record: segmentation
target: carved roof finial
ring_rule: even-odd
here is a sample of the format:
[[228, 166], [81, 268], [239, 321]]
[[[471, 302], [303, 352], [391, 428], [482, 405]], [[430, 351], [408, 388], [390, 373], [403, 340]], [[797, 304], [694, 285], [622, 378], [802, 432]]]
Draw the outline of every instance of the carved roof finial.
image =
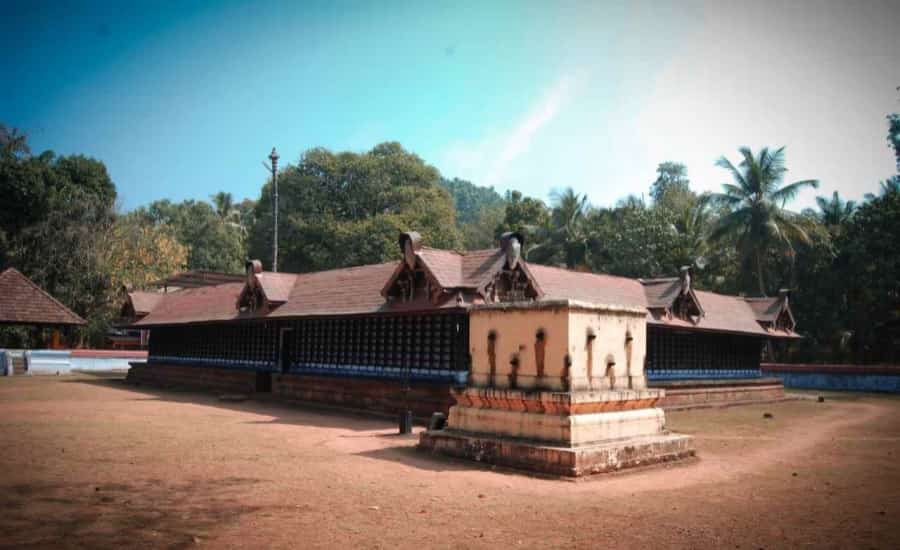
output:
[[416, 254], [422, 247], [422, 240], [420, 234], [414, 231], [400, 233], [398, 240], [404, 260], [409, 268], [412, 269], [415, 267], [415, 262]]
[[521, 251], [524, 244], [524, 238], [522, 234], [518, 232], [504, 232], [500, 238], [500, 248], [505, 252], [507, 267], [515, 270], [521, 257]]
[[681, 282], [681, 294], [688, 294], [691, 290], [692, 281], [691, 280], [691, 266], [681, 266], [679, 274], [679, 278]]

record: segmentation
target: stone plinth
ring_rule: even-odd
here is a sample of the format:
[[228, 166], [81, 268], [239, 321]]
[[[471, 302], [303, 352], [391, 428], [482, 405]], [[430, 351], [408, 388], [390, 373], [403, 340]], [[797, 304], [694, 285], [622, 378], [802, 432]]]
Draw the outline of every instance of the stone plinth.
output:
[[664, 393], [659, 390], [610, 390], [595, 392], [527, 392], [515, 390], [488, 388], [467, 388], [453, 393], [458, 405], [451, 407], [448, 422], [455, 430], [535, 440], [567, 447], [635, 436], [660, 434], [664, 429], [664, 412], [654, 406]]
[[646, 339], [645, 312], [632, 309], [564, 301], [480, 307], [470, 313], [470, 350], [473, 360], [469, 387], [452, 392], [456, 403], [450, 410], [446, 429], [423, 432], [419, 445], [420, 449], [473, 460], [554, 475], [577, 476], [676, 460], [694, 455], [692, 438], [667, 432], [664, 411], [656, 405], [665, 397], [665, 390], [646, 388], [643, 367]]
[[695, 452], [691, 438], [683, 435], [665, 434], [633, 438], [623, 441], [613, 441], [575, 447], [561, 447], [515, 439], [463, 433], [452, 430], [438, 430], [422, 433], [419, 445], [421, 449], [449, 456], [555, 476], [578, 477], [586, 475], [614, 472], [622, 469], [646, 466], [679, 460], [694, 456]]

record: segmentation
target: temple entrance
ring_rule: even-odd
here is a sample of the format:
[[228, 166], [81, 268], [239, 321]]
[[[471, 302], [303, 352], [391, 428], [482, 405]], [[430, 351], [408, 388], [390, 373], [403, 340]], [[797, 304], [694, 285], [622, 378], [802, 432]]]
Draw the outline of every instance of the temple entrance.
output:
[[283, 374], [288, 373], [292, 362], [294, 353], [293, 351], [294, 347], [293, 328], [287, 327], [282, 327], [279, 332], [278, 349], [278, 370]]
[[272, 389], [272, 372], [262, 372], [258, 371], [256, 374], [256, 378], [255, 391], [258, 393], [271, 393]]

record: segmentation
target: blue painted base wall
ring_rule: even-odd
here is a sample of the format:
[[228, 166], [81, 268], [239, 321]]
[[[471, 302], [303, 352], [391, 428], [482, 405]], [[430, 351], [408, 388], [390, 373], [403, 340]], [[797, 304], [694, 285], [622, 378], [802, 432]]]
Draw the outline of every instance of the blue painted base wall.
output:
[[878, 374], [857, 374], [835, 373], [805, 372], [783, 372], [766, 370], [765, 375], [780, 378], [786, 388], [823, 390], [830, 391], [850, 391], [900, 393], [900, 375]]
[[649, 381], [704, 380], [752, 379], [761, 377], [761, 371], [758, 369], [657, 369], [651, 370], [647, 369], [646, 376]]

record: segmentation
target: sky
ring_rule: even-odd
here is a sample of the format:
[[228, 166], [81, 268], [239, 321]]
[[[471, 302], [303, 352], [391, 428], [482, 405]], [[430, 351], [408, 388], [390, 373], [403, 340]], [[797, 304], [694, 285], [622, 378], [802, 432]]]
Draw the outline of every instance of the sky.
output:
[[33, 150], [92, 156], [106, 163], [125, 210], [159, 199], [206, 199], [218, 190], [230, 191], [237, 199], [256, 198], [268, 175], [262, 163], [274, 145], [285, 163], [296, 163], [304, 150], [314, 147], [365, 152], [381, 141], [398, 141], [450, 178], [458, 177], [503, 191], [514, 189], [547, 200], [552, 189], [571, 187], [604, 207], [629, 194], [647, 194], [660, 161], [684, 162], [695, 191], [718, 190], [729, 176], [713, 163], [723, 154], [736, 161], [739, 147], [785, 146], [789, 181], [819, 178], [821, 189], [803, 192], [790, 208], [813, 206], [815, 196], [839, 191], [844, 198], [859, 199], [897, 171], [887, 140], [886, 114], [900, 110], [900, 1], [619, 2], [194, 2], [19, 2], [0, 0], [0, 40], [6, 53], [1, 63], [0, 122], [27, 132]]

